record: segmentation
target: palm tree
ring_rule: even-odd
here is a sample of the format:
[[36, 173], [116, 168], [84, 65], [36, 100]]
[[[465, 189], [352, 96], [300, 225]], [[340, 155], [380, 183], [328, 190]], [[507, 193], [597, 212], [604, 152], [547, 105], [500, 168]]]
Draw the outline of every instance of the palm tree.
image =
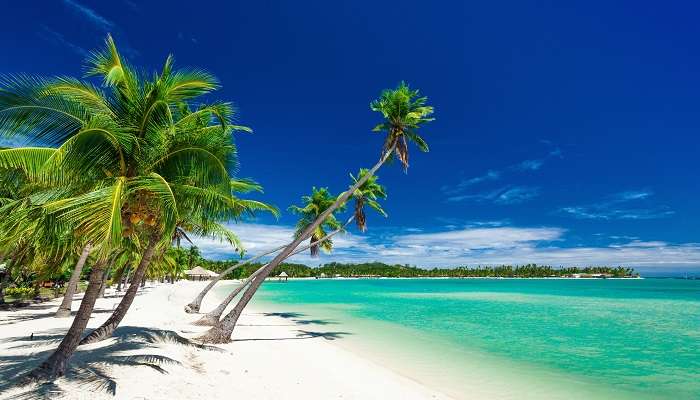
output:
[[427, 106], [427, 97], [419, 97], [419, 90], [412, 90], [405, 82], [401, 82], [395, 90], [386, 90], [381, 93], [380, 98], [370, 103], [371, 110], [382, 113], [384, 121], [378, 124], [372, 130], [376, 132], [386, 132], [387, 136], [382, 150], [391, 157], [394, 152], [404, 168], [406, 172], [409, 165], [408, 141], [414, 142], [422, 152], [428, 152], [429, 148], [424, 139], [418, 134], [417, 130], [426, 123], [434, 120], [431, 116], [434, 110], [432, 106]]
[[210, 343], [223, 343], [228, 342], [238, 319], [249, 302], [264, 280], [275, 267], [291, 254], [298, 245], [312, 235], [319, 225], [339, 207], [345, 204], [349, 197], [362, 185], [390, 158], [395, 154], [402, 164], [406, 172], [408, 167], [408, 141], [414, 142], [420, 150], [428, 152], [428, 145], [418, 134], [418, 129], [428, 122], [432, 121], [433, 107], [427, 105], [427, 97], [419, 97], [418, 90], [412, 90], [403, 81], [396, 89], [383, 91], [378, 99], [370, 103], [371, 110], [382, 113], [384, 121], [374, 127], [373, 131], [380, 132], [384, 130], [387, 134], [379, 161], [362, 177], [355, 182], [350, 189], [343, 193], [302, 232], [265, 267], [261, 273], [261, 279], [255, 279], [246, 290], [237, 304], [221, 321], [199, 338], [204, 341]]
[[184, 219], [190, 224], [188, 231], [196, 234], [223, 238], [240, 250], [239, 239], [217, 221], [236, 220], [246, 207], [232, 192], [231, 176], [236, 166], [236, 149], [232, 139], [233, 132], [251, 130], [233, 123], [235, 109], [228, 103], [217, 102], [191, 108], [193, 99], [217, 89], [219, 84], [214, 77], [201, 70], [173, 70], [173, 58], [168, 57], [160, 73], [147, 77], [134, 70], [120, 54], [112, 38], [108, 36], [105, 49], [94, 53], [88, 61], [88, 75], [102, 78], [104, 90], [88, 82], [70, 78], [49, 79], [21, 76], [0, 77], [0, 134], [7, 136], [24, 135], [56, 148], [17, 149], [13, 165], [25, 166], [48, 190], [31, 192], [32, 202], [26, 198], [8, 202], [0, 208], [4, 226], [13, 227], [16, 236], [23, 219], [33, 222], [36, 236], [55, 237], [55, 232], [73, 232], [86, 243], [91, 243], [97, 261], [92, 271], [89, 284], [77, 315], [65, 338], [48, 360], [32, 373], [32, 377], [52, 379], [63, 374], [69, 359], [76, 347], [94, 305], [107, 259], [126, 242], [133, 242], [142, 254], [134, 276], [140, 279], [157, 249], [169, 246], [178, 222]]
[[[385, 217], [388, 216], [379, 203], [378, 199], [386, 199], [387, 196], [385, 187], [377, 183], [378, 176], [374, 175], [366, 179], [352, 195], [355, 201], [354, 214], [355, 219], [358, 229], [362, 232], [366, 232], [366, 219], [364, 206], [367, 205]], [[355, 183], [359, 182], [369, 171], [363, 168], [359, 172], [357, 178], [350, 173], [351, 180]]]
[[188, 304], [184, 308], [187, 313], [195, 313], [200, 311], [201, 303], [206, 295], [221, 279], [234, 270], [256, 261], [266, 256], [277, 252], [285, 247], [284, 245], [250, 258], [244, 261], [232, 265], [219, 273], [217, 277], [211, 279], [205, 288]]
[[[265, 269], [266, 265], [264, 265], [254, 272], [232, 291], [227, 296], [216, 308], [206, 314], [199, 320], [194, 322], [195, 325], [212, 326], [218, 323], [221, 316], [230, 303], [235, 299], [237, 295], [256, 279], [261, 272]], [[354, 218], [353, 215], [343, 226], [325, 235], [316, 241], [310, 243], [295, 250], [290, 256], [290, 257], [303, 252], [312, 247], [317, 246], [324, 242], [329, 241], [336, 234], [344, 231], [346, 226], [350, 224]]]
[[201, 257], [201, 252], [200, 252], [198, 247], [194, 245], [191, 245], [187, 254], [187, 264], [189, 269], [190, 269], [194, 268], [195, 264]]
[[[312, 225], [316, 219], [334, 204], [336, 197], [331, 195], [327, 188], [319, 188], [313, 187], [311, 196], [302, 196], [303, 207], [293, 205], [289, 207], [289, 211], [301, 216], [296, 225], [295, 237], [300, 237], [308, 227]], [[332, 243], [331, 239], [320, 241], [320, 239], [328, 235], [326, 229], [334, 230], [340, 229], [341, 225], [332, 212], [321, 222], [315, 227], [309, 240], [312, 245], [310, 246], [312, 258], [318, 256], [320, 249], [330, 253], [332, 247]], [[337, 207], [335, 211], [342, 211], [343, 206]]]
[[[363, 233], [366, 229], [366, 220], [365, 216], [364, 205], [368, 205], [382, 215], [386, 217], [387, 215], [377, 200], [387, 198], [385, 187], [377, 183], [378, 177], [375, 175], [368, 179], [354, 192], [355, 204], [354, 213], [343, 225], [313, 241], [313, 240], [307, 245], [297, 249], [290, 255], [290, 257], [300, 253], [310, 248], [317, 247], [325, 243], [331, 245], [326, 248], [329, 252], [332, 248], [331, 238], [335, 235], [344, 231], [351, 222], [358, 219], [358, 215], [362, 216], [363, 224], [358, 226]], [[261, 273], [265, 266], [263, 266], [251, 275], [240, 285], [233, 290], [217, 307], [195, 322], [196, 325], [208, 325], [212, 326], [218, 323], [220, 318], [224, 311], [237, 295], [251, 283], [259, 273]], [[315, 210], [320, 207], [308, 207], [312, 204], [323, 206], [325, 202], [313, 196], [303, 196], [303, 201], [308, 204], [303, 208], [292, 206], [302, 215], [297, 225], [305, 225], [308, 218], [308, 214], [303, 212], [304, 209]], [[367, 172], [365, 169], [361, 169], [357, 179], [351, 174], [351, 178], [356, 182], [364, 177]], [[317, 190], [313, 188], [314, 194]], [[333, 220], [337, 222], [334, 216]]]
[[83, 246], [80, 257], [73, 270], [61, 304], [54, 316], [63, 318], [71, 316], [71, 307], [76, 290], [78, 285], [78, 281], [82, 272], [83, 267], [92, 248], [91, 244], [89, 242]]

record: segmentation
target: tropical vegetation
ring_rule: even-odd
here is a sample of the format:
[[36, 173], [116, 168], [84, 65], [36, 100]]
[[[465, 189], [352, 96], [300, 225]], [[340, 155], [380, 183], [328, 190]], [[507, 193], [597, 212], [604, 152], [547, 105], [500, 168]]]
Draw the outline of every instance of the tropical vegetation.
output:
[[[199, 338], [200, 342], [228, 343], [240, 315], [269, 274], [291, 264], [280, 264], [290, 256], [310, 249], [312, 257], [333, 248], [332, 237], [345, 231], [354, 220], [361, 233], [367, 229], [366, 206], [387, 217], [379, 201], [386, 199], [386, 189], [377, 182], [377, 171], [387, 162], [397, 158], [406, 172], [409, 165], [409, 143], [414, 143], [422, 152], [429, 149], [419, 130], [432, 119], [433, 109], [419, 93], [403, 82], [394, 89], [385, 90], [369, 107], [383, 118], [372, 130], [386, 135], [375, 166], [350, 175], [350, 187], [335, 197], [327, 188], [313, 188], [312, 193], [288, 209], [299, 217], [294, 238], [269, 252], [234, 263], [212, 264], [204, 260], [189, 236], [210, 236], [230, 243], [232, 254], [245, 255], [242, 241], [225, 225], [265, 211], [277, 216], [279, 210], [264, 202], [241, 198], [241, 193], [262, 192], [260, 184], [237, 176], [238, 166], [234, 135], [253, 131], [236, 122], [236, 110], [231, 103], [206, 100], [205, 96], [220, 88], [214, 76], [200, 69], [175, 69], [173, 56], [168, 56], [160, 70], [149, 75], [131, 65], [122, 55], [111, 37], [107, 37], [104, 48], [89, 55], [84, 79], [65, 77], [46, 78], [21, 74], [0, 76], [0, 136], [24, 141], [31, 146], [0, 149], [0, 258], [4, 263], [0, 292], [23, 296], [40, 293], [41, 286], [64, 287], [64, 299], [56, 316], [71, 317], [73, 297], [87, 279], [83, 297], [69, 329], [54, 352], [25, 378], [29, 380], [52, 380], [64, 374], [78, 345], [107, 339], [125, 316], [145, 279], [174, 282], [195, 265], [216, 266], [223, 276], [246, 276], [246, 280], [231, 292], [224, 303], [208, 314], [212, 328]], [[119, 304], [104, 324], [83, 336], [95, 304], [108, 285], [126, 290]], [[216, 279], [186, 309], [197, 312], [203, 297], [214, 286]], [[351, 200], [354, 208], [344, 224], [338, 220]], [[240, 293], [240, 297], [228, 314], [222, 312]], [[273, 260], [262, 264], [257, 261], [270, 254]]]
[[233, 309], [206, 333], [198, 338], [204, 342], [211, 343], [224, 343], [229, 341], [239, 317], [267, 276], [284, 260], [292, 254], [300, 243], [313, 237], [318, 240], [324, 240], [318, 236], [319, 230], [334, 213], [343, 207], [350, 197], [378, 171], [384, 163], [396, 156], [406, 172], [408, 168], [408, 142], [414, 142], [421, 151], [428, 151], [427, 144], [418, 133], [418, 129], [428, 122], [432, 121], [433, 107], [427, 105], [427, 97], [420, 97], [417, 90], [410, 89], [408, 85], [402, 82], [396, 89], [384, 90], [378, 99], [371, 102], [370, 107], [373, 111], [381, 113], [384, 121], [374, 126], [374, 131], [387, 133], [383, 145], [378, 162], [353, 182], [350, 188], [337, 197], [331, 204], [323, 202], [323, 209], [315, 210], [305, 208], [314, 201], [311, 197], [303, 209], [296, 209], [302, 216], [294, 240], [277, 254], [269, 263], [262, 267], [250, 283]]
[[252, 181], [235, 178], [237, 161], [233, 134], [252, 130], [235, 123], [235, 109], [230, 103], [220, 102], [203, 103], [199, 98], [217, 89], [220, 85], [212, 75], [200, 69], [175, 70], [173, 57], [168, 57], [160, 71], [149, 76], [132, 67], [120, 53], [112, 38], [108, 36], [104, 50], [93, 52], [87, 62], [86, 78], [95, 77], [102, 84], [66, 77], [46, 78], [23, 75], [7, 75], [0, 78], [0, 132], [3, 136], [22, 138], [37, 146], [0, 150], [0, 167], [13, 173], [13, 186], [6, 190], [0, 208], [0, 254], [10, 254], [10, 274], [19, 269], [33, 270], [37, 275], [57, 269], [71, 254], [88, 254], [92, 260], [88, 286], [73, 324], [55, 352], [30, 375], [34, 378], [51, 379], [62, 375], [80, 339], [106, 277], [105, 270], [118, 258], [125, 258], [132, 271], [128, 292], [105, 328], [108, 333], [126, 312], [152, 261], [158, 261], [162, 268], [166, 253], [179, 232], [216, 237], [229, 242], [235, 251], [244, 252], [239, 238], [222, 224], [261, 211], [278, 212], [275, 208], [259, 201], [241, 199], [235, 193], [257, 187]]

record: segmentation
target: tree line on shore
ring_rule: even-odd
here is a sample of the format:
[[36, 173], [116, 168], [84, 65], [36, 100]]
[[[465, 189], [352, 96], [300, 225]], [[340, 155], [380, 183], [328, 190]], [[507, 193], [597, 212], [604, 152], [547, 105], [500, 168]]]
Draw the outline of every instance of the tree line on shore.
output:
[[[451, 268], [423, 268], [415, 266], [396, 264], [392, 265], [379, 262], [349, 263], [330, 262], [316, 267], [295, 263], [282, 263], [275, 268], [270, 275], [274, 276], [284, 272], [291, 277], [306, 278], [329, 277], [441, 277], [520, 277], [524, 278], [547, 277], [565, 277], [577, 274], [601, 274], [613, 277], [634, 277], [638, 275], [633, 268], [618, 266], [557, 267], [533, 264], [517, 265], [479, 266], [474, 267], [462, 266]], [[196, 264], [218, 273], [239, 262], [234, 260], [224, 261], [214, 261], [200, 258]], [[234, 270], [227, 274], [223, 279], [245, 279], [255, 272], [262, 264], [253, 263]]]

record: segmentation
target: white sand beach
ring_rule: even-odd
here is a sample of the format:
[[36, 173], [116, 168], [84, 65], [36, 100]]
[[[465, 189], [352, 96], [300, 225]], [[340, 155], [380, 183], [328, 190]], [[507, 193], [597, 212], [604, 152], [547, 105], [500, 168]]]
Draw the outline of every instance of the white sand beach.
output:
[[[113, 338], [104, 342], [80, 347], [71, 363], [72, 370], [54, 385], [35, 388], [36, 392], [67, 399], [210, 399], [229, 398], [252, 399], [450, 399], [446, 395], [366, 359], [333, 342], [342, 338], [342, 332], [332, 332], [328, 327], [297, 323], [291, 318], [266, 314], [250, 309], [242, 316], [231, 343], [207, 349], [180, 342], [179, 337], [194, 338], [206, 328], [190, 324], [200, 316], [184, 314], [183, 307], [207, 282], [182, 282], [174, 284], [159, 284], [142, 290]], [[71, 323], [71, 318], [53, 318], [59, 299], [13, 311], [0, 311], [0, 389], [0, 399], [7, 399], [27, 391], [27, 387], [6, 389], [11, 382], [8, 377], [36, 366], [56, 346]], [[106, 297], [99, 300], [88, 327], [95, 328], [107, 318], [121, 298], [112, 291], [108, 291]], [[209, 310], [218, 300], [213, 295], [206, 299], [201, 310]], [[79, 307], [80, 294], [73, 303], [73, 311]]]

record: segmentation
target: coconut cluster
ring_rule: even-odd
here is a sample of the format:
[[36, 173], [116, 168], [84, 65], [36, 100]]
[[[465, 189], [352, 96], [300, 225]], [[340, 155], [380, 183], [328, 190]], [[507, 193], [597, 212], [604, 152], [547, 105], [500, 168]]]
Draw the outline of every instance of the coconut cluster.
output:
[[143, 225], [150, 226], [155, 226], [157, 222], [155, 213], [153, 211], [153, 207], [149, 206], [151, 202], [148, 195], [139, 195], [132, 201], [124, 204], [121, 209], [121, 215], [123, 223], [122, 237], [128, 237], [135, 233], [136, 228]]

